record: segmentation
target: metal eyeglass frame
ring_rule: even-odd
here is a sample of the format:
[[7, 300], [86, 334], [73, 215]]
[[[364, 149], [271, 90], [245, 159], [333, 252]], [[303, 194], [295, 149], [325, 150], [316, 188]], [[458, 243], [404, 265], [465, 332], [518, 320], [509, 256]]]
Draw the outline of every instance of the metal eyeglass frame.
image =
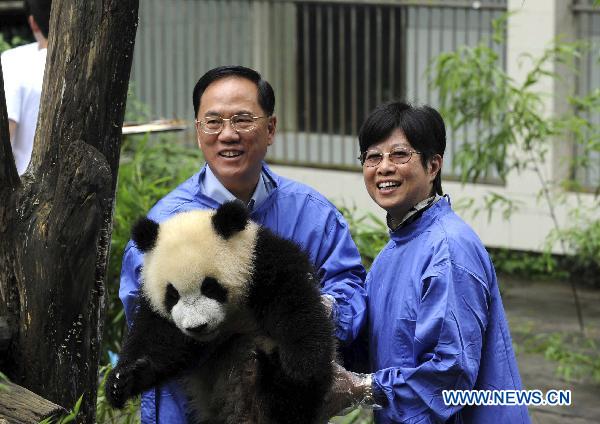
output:
[[[213, 135], [220, 134], [225, 127], [225, 121], [229, 121], [232, 128], [237, 133], [241, 132], [246, 133], [256, 129], [256, 119], [267, 118], [270, 116], [255, 116], [247, 114], [235, 114], [229, 118], [225, 118], [218, 116], [211, 117], [212, 119], [221, 119], [221, 126], [219, 130], [210, 132], [205, 127], [206, 122], [206, 118], [202, 120], [195, 120], [196, 128], [199, 126], [202, 131], [206, 134]], [[254, 122], [252, 127], [247, 129], [240, 129], [236, 127], [234, 120], [240, 116], [244, 116], [252, 118]]]
[[[422, 154], [422, 152], [400, 148], [396, 148], [389, 152], [383, 152], [368, 150], [364, 152], [357, 158], [361, 163], [362, 166], [373, 167], [380, 165], [383, 160], [383, 158], [387, 155], [392, 163], [399, 165], [407, 163], [411, 160], [413, 154]], [[408, 158], [403, 162], [397, 162], [391, 158], [391, 153], [402, 150], [409, 153]], [[380, 159], [376, 164], [370, 165], [365, 165], [366, 155], [370, 152], [376, 152], [380, 155]]]

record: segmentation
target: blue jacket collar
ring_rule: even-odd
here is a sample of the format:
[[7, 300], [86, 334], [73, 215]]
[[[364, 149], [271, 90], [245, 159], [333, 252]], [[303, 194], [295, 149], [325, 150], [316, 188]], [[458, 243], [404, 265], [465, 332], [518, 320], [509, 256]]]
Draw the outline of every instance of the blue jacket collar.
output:
[[419, 219], [405, 226], [402, 226], [394, 231], [390, 231], [390, 236], [396, 243], [403, 244], [417, 237], [425, 231], [438, 219], [451, 211], [450, 201], [449, 196], [446, 195], [426, 210]]
[[[271, 192], [267, 197], [251, 214], [252, 216], [256, 212], [263, 210], [271, 204], [281, 183], [281, 177], [274, 173], [272, 171], [264, 161], [262, 163], [262, 171], [269, 179], [273, 183], [273, 188]], [[195, 196], [202, 204], [212, 209], [216, 209], [223, 203], [205, 195], [202, 191], [202, 182], [205, 176], [208, 167], [206, 162], [196, 177], [196, 182], [197, 188]]]

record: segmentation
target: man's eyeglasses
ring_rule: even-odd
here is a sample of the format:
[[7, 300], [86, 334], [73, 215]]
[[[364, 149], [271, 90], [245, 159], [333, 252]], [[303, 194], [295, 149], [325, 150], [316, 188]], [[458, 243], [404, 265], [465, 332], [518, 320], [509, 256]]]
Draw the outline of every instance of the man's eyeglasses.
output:
[[392, 162], [399, 165], [407, 163], [411, 158], [413, 154], [421, 154], [421, 152], [411, 150], [403, 148], [396, 148], [391, 151], [384, 153], [380, 151], [376, 150], [369, 150], [361, 154], [358, 158], [362, 165], [368, 167], [374, 167], [378, 165], [382, 162], [384, 156], [387, 155]]
[[206, 116], [204, 119], [195, 121], [197, 129], [202, 131], [207, 134], [218, 134], [223, 130], [225, 121], [229, 121], [234, 131], [239, 132], [249, 132], [256, 128], [256, 119], [267, 118], [267, 116], [255, 116], [248, 114], [236, 114], [229, 118], [225, 118], [218, 116]]

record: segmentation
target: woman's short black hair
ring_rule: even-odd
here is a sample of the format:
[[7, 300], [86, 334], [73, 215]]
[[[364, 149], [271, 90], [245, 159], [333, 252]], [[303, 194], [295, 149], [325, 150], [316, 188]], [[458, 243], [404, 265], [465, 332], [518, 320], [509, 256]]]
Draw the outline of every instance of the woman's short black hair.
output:
[[[401, 130], [413, 148], [421, 153], [422, 166], [426, 167], [428, 162], [434, 155], [438, 154], [443, 157], [446, 145], [446, 134], [444, 122], [441, 116], [435, 109], [426, 105], [417, 107], [401, 101], [393, 101], [381, 105], [373, 110], [362, 125], [359, 132], [359, 144], [361, 155], [373, 145], [385, 140], [397, 129]], [[440, 169], [433, 183], [433, 189], [435, 193], [442, 195], [441, 174]]]
[[248, 79], [256, 84], [258, 91], [258, 102], [265, 113], [269, 116], [273, 115], [275, 103], [275, 95], [272, 87], [267, 81], [262, 78], [261, 74], [251, 68], [235, 65], [231, 65], [214, 68], [205, 73], [198, 81], [195, 86], [193, 92], [193, 101], [195, 117], [197, 117], [200, 105], [200, 100], [202, 95], [208, 86], [215, 81], [224, 78], [233, 76]]

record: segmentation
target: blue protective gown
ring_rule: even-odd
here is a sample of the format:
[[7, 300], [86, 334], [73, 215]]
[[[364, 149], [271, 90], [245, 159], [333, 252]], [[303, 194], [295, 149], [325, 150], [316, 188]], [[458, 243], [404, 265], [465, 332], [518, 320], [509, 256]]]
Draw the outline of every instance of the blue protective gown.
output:
[[388, 406], [375, 413], [376, 423], [530, 423], [526, 406], [449, 407], [445, 405], [441, 394], [444, 389], [521, 389], [521, 382], [493, 266], [483, 244], [473, 230], [452, 211], [447, 198], [442, 198], [415, 221], [391, 233], [391, 239], [375, 260], [366, 280], [368, 307], [368, 339], [370, 368], [373, 372], [374, 396], [387, 398]]
[[[360, 323], [355, 317], [365, 315], [365, 293], [363, 285], [365, 274], [357, 248], [351, 238], [347, 224], [335, 207], [321, 195], [309, 187], [274, 174], [264, 163], [263, 170], [276, 185], [269, 196], [251, 212], [251, 219], [281, 236], [296, 242], [308, 253], [317, 270], [322, 293], [335, 297], [336, 337], [344, 343], [352, 341], [357, 335]], [[194, 209], [217, 209], [220, 203], [202, 194], [200, 185], [207, 166], [183, 183], [157, 203], [149, 212], [148, 217], [159, 222], [177, 213]], [[176, 383], [172, 382], [142, 395], [142, 423], [185, 423], [185, 398]], [[130, 241], [125, 248], [119, 294], [125, 308], [127, 322], [131, 323], [139, 293], [139, 277], [144, 257]]]

